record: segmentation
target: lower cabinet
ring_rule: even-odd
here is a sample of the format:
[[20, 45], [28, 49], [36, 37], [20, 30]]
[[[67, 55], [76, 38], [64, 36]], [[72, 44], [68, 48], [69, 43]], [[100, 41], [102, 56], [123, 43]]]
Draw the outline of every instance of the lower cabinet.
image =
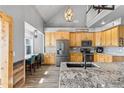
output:
[[82, 62], [83, 57], [82, 53], [70, 53], [70, 62]]
[[56, 63], [55, 58], [55, 53], [45, 53], [44, 56], [44, 64], [51, 64], [51, 65]]
[[104, 54], [100, 54], [96, 53], [98, 54], [94, 54], [94, 62], [113, 62], [113, 56], [112, 55]]

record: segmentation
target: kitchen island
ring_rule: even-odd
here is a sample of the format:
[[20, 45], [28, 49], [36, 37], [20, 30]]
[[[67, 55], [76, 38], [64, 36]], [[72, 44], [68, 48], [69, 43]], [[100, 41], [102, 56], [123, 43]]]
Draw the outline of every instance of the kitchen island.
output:
[[[61, 65], [60, 69], [59, 86], [61, 88], [124, 88], [124, 62], [119, 62], [105, 63], [105, 62], [103, 63], [99, 62], [97, 63], [93, 63], [97, 66], [95, 67], [89, 67], [86, 69], [79, 67], [67, 67], [67, 62], [62, 62]], [[71, 63], [77, 64], [77, 62], [73, 62]]]

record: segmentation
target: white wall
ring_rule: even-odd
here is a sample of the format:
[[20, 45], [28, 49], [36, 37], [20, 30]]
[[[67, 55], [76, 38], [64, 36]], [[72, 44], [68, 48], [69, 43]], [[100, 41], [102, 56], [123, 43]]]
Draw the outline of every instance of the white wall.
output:
[[49, 27], [85, 27], [86, 25], [86, 6], [84, 5], [73, 5], [69, 6], [73, 9], [74, 18], [73, 22], [66, 22], [66, 20], [64, 18], [64, 13], [68, 6], [66, 7], [64, 7], [59, 11], [52, 17], [51, 18], [51, 19], [47, 21], [46, 26]]
[[14, 62], [16, 62], [20, 60], [23, 60], [24, 58], [24, 30], [25, 32], [24, 25], [24, 21], [26, 21], [31, 24], [35, 27], [40, 31], [43, 32], [43, 22], [39, 14], [35, 9], [33, 6], [26, 6], [12, 5], [8, 5], [10, 6], [6, 5], [5, 6], [3, 5], [0, 6], [0, 11], [2, 11], [13, 17], [14, 21], [14, 50], [15, 54], [14, 58]]

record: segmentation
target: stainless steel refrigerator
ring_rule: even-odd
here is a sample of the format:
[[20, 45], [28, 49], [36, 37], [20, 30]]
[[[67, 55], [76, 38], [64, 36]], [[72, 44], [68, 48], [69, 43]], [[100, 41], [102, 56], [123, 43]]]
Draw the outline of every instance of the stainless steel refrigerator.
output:
[[60, 67], [61, 62], [68, 62], [69, 60], [69, 40], [57, 40], [56, 43], [56, 66], [59, 67]]

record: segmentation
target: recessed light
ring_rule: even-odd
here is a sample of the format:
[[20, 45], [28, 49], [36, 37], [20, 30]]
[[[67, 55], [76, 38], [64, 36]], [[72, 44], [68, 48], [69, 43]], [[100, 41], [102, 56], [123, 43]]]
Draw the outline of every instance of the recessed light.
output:
[[101, 24], [104, 25], [105, 23], [105, 21], [102, 21]]

